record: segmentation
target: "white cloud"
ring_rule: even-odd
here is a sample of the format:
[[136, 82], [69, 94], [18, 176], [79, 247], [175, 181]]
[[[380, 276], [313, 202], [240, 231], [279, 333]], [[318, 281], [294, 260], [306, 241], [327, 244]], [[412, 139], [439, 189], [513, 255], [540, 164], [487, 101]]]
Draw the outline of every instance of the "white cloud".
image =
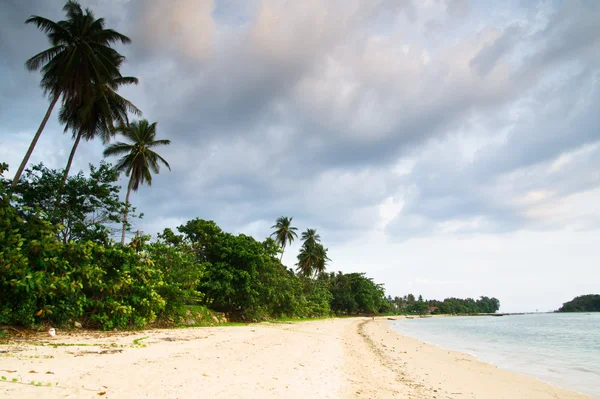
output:
[[157, 0], [159, 1], [145, 1], [143, 10], [139, 11], [136, 36], [143, 40], [146, 47], [153, 47], [152, 51], [159, 49], [166, 52], [177, 51], [189, 59], [202, 61], [209, 57], [213, 49], [215, 33], [215, 24], [211, 15], [215, 7], [214, 0], [180, 0], [174, 3]]

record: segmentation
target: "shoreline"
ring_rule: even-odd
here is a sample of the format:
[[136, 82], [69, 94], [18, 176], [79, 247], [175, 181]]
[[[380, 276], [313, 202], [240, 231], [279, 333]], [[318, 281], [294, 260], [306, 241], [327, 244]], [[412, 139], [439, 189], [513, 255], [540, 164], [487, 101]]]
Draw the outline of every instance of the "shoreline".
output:
[[[387, 318], [388, 327], [396, 334], [411, 338], [444, 351], [451, 351], [472, 356], [474, 360], [494, 366], [504, 371], [531, 378], [559, 389], [577, 393], [586, 397], [596, 398], [600, 399], [600, 391], [597, 390], [589, 376], [581, 373], [577, 374], [577, 370], [597, 374], [594, 369], [590, 370], [585, 359], [577, 359], [571, 358], [571, 363], [563, 364], [546, 363], [546, 352], [541, 355], [539, 351], [530, 353], [524, 348], [525, 352], [521, 353], [520, 348], [509, 342], [501, 343], [499, 347], [492, 349], [481, 342], [472, 343], [467, 339], [461, 339], [456, 336], [449, 340], [442, 335], [428, 334], [427, 328], [414, 330], [403, 328], [399, 326], [406, 321], [401, 317], [395, 319]], [[531, 315], [549, 315], [556, 314], [555, 312], [538, 312]], [[402, 323], [391, 323], [391, 321], [402, 321]], [[560, 355], [551, 355], [556, 358]], [[445, 317], [439, 315], [433, 317]]]
[[385, 348], [384, 354], [393, 359], [393, 351], [404, 350], [405, 360], [407, 364], [404, 374], [415, 380], [420, 380], [425, 387], [445, 386], [446, 390], [445, 396], [436, 397], [459, 397], [448, 394], [448, 390], [455, 392], [461, 392], [461, 398], [465, 395], [476, 398], [570, 398], [592, 398], [588, 395], [557, 386], [537, 378], [506, 369], [479, 359], [476, 355], [444, 348], [431, 343], [427, 343], [395, 331], [386, 320], [383, 328], [375, 330], [371, 328], [370, 335], [375, 341], [383, 336], [384, 342], [389, 340], [384, 337], [392, 335], [398, 344], [392, 345], [384, 344]]
[[202, 391], [204, 397], [235, 398], [397, 398], [521, 398], [543, 399], [550, 398], [583, 399], [589, 396], [563, 390], [533, 378], [503, 370], [478, 360], [471, 355], [446, 350], [397, 333], [391, 329], [385, 317], [369, 318], [332, 319], [295, 323], [261, 323], [249, 326], [194, 328], [117, 333], [89, 332], [60, 333], [52, 339], [43, 333], [22, 341], [0, 346], [1, 370], [0, 397], [37, 398], [124, 397], [180, 398], [193, 397]]

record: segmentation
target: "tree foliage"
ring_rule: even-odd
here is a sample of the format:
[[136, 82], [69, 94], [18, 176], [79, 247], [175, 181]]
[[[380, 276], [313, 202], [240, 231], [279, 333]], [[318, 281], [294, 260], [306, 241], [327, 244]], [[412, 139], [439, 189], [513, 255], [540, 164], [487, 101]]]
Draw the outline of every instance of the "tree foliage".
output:
[[286, 246], [290, 245], [297, 237], [297, 233], [296, 232], [297, 228], [292, 226], [291, 223], [293, 218], [289, 217], [282, 217], [277, 218], [276, 223], [271, 228], [276, 230], [271, 234], [271, 237], [275, 236], [275, 240], [277, 244], [281, 246], [281, 255], [280, 259], [282, 259]]
[[85, 321], [88, 325], [105, 328], [142, 327], [164, 314], [167, 302], [161, 294], [166, 285], [161, 270], [154, 266], [154, 260], [142, 256], [131, 247], [121, 247], [89, 241], [75, 241], [63, 242], [57, 238], [58, 229], [38, 212], [22, 216], [14, 203], [14, 197], [5, 190], [6, 184], [1, 184], [0, 192], [0, 324], [17, 324], [29, 326], [37, 323], [50, 322], [56, 324], [63, 324], [75, 319]]
[[[314, 317], [334, 314], [343, 315], [396, 313], [448, 313], [452, 314], [491, 313], [498, 310], [500, 302], [496, 298], [428, 300], [410, 294], [402, 298], [386, 298], [384, 287], [362, 273], [324, 272], [323, 261], [327, 256], [316, 230], [307, 230], [303, 236], [304, 242], [299, 255], [299, 264], [304, 265], [304, 255], [314, 251], [317, 255], [308, 255], [307, 268], [298, 268], [298, 273], [282, 264], [279, 258], [281, 244], [269, 237], [262, 242], [250, 236], [225, 232], [215, 222], [197, 218], [180, 225], [176, 231], [166, 228], [154, 242], [147, 236], [138, 237], [128, 245], [115, 245], [109, 238], [110, 224], [119, 221], [121, 213], [126, 212], [126, 205], [118, 200], [117, 172], [106, 164], [90, 168], [90, 177], [80, 174], [70, 177], [65, 187], [63, 203], [57, 208], [52, 192], [60, 185], [62, 171], [49, 170], [41, 165], [29, 171], [13, 194], [8, 179], [0, 179], [0, 323], [30, 325], [44, 323], [63, 324], [78, 320], [91, 327], [110, 328], [140, 328], [156, 321], [170, 321], [189, 305], [202, 305], [235, 318], [252, 321], [281, 317]], [[6, 171], [7, 165], [1, 164], [0, 171]]]
[[[91, 164], [88, 177], [81, 172], [68, 178], [64, 187], [61, 189], [64, 171], [46, 168], [42, 163], [26, 170], [24, 176], [13, 190], [14, 195], [12, 199], [19, 215], [26, 220], [37, 217], [47, 221], [53, 225], [60, 227], [56, 231], [57, 238], [65, 244], [70, 240], [85, 241], [89, 240], [101, 243], [107, 243], [113, 230], [113, 225], [119, 222], [125, 209], [125, 203], [121, 202], [119, 198], [120, 188], [117, 184], [118, 174], [108, 163], [101, 163], [97, 168]], [[62, 192], [60, 204], [57, 200], [58, 192]]]
[[397, 297], [388, 299], [393, 305], [396, 311], [403, 313], [430, 314], [428, 313], [439, 314], [467, 314], [494, 313], [498, 311], [500, 307], [499, 299], [483, 296], [476, 300], [472, 298], [463, 299], [459, 298], [447, 298], [442, 301], [436, 300], [424, 300], [420, 294], [417, 300], [413, 294], [409, 294], [403, 297]]
[[327, 264], [330, 260], [327, 254], [328, 251], [321, 243], [320, 235], [316, 233], [316, 229], [307, 229], [302, 235], [303, 244], [297, 257], [298, 261], [297, 266], [297, 272], [306, 277], [313, 276], [325, 272]]
[[138, 84], [138, 79], [131, 77], [117, 77], [111, 84], [95, 85], [93, 98], [81, 105], [69, 100], [64, 103], [60, 111], [59, 121], [65, 125], [64, 132], [71, 130], [75, 141], [68, 160], [64, 175], [64, 181], [69, 174], [73, 159], [81, 139], [88, 141], [101, 137], [103, 144], [107, 144], [116, 132], [114, 124], [127, 124], [129, 112], [139, 116], [142, 112], [130, 102], [119, 95], [111, 86], [118, 87], [127, 84]]
[[600, 294], [591, 294], [589, 295], [585, 295], [579, 296], [570, 301], [563, 304], [558, 310], [558, 312], [600, 312]]
[[[75, 112], [81, 116], [87, 113], [94, 107], [100, 106], [107, 110], [109, 101], [104, 86], [115, 90], [121, 77], [120, 68], [125, 58], [112, 47], [115, 43], [127, 44], [131, 42], [129, 38], [111, 29], [106, 29], [104, 19], [95, 17], [90, 9], [83, 10], [77, 1], [68, 0], [63, 8], [67, 19], [56, 22], [43, 17], [34, 15], [28, 18], [25, 23], [34, 25], [48, 36], [51, 47], [35, 55], [26, 61], [25, 66], [31, 71], [41, 70], [42, 76], [40, 85], [51, 100], [49, 108], [13, 180], [13, 186], [17, 184], [56, 103], [62, 97], [64, 106], [68, 112]], [[114, 115], [110, 112], [103, 113], [109, 120]]]
[[151, 187], [152, 179], [152, 173], [159, 174], [161, 164], [171, 170], [170, 166], [164, 158], [154, 151], [155, 147], [162, 146], [170, 144], [170, 140], [156, 140], [156, 130], [157, 122], [150, 123], [144, 119], [127, 124], [123, 124], [116, 130], [123, 135], [130, 143], [120, 142], [108, 146], [104, 152], [104, 156], [113, 156], [124, 155], [118, 161], [116, 165], [116, 170], [125, 174], [129, 179], [125, 203], [127, 208], [123, 214], [122, 244], [125, 244], [125, 233], [127, 225], [127, 220], [130, 194], [132, 190], [137, 191], [140, 185], [145, 184]]
[[277, 256], [281, 249], [275, 240], [268, 238], [262, 242], [256, 240], [252, 237], [241, 234], [235, 235], [222, 231], [213, 221], [194, 219], [178, 227], [179, 235], [174, 234], [171, 230], [165, 230], [161, 235], [162, 240], [176, 246], [187, 248], [201, 262], [205, 264], [205, 273], [197, 288], [203, 295], [202, 303], [212, 309], [238, 315], [246, 319], [259, 319], [268, 317], [293, 316], [305, 317], [310, 316], [325, 315], [329, 313], [329, 305], [323, 303], [322, 298], [317, 295], [313, 298], [313, 293], [305, 289], [308, 283], [298, 277], [289, 269], [282, 265]]
[[383, 285], [374, 283], [372, 279], [365, 277], [365, 273], [352, 273], [346, 274], [339, 272], [319, 275], [319, 280], [326, 283], [332, 295], [331, 310], [338, 314], [352, 314], [363, 313], [367, 314], [386, 313], [391, 311], [391, 307], [385, 296]]

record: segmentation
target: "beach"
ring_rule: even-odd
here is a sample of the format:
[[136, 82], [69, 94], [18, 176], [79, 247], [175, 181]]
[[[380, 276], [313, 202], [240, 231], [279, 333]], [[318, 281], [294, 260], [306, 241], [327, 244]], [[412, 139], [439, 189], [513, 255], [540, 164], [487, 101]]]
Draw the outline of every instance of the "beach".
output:
[[66, 332], [59, 330], [53, 339], [42, 333], [25, 340], [0, 346], [0, 397], [15, 398], [187, 398], [191, 397], [214, 398], [529, 398], [587, 398], [587, 396], [563, 390], [532, 378], [509, 372], [479, 361], [470, 355], [445, 350], [396, 333], [390, 329], [385, 319], [347, 318], [291, 323], [263, 323], [245, 326], [151, 330], [136, 332]]

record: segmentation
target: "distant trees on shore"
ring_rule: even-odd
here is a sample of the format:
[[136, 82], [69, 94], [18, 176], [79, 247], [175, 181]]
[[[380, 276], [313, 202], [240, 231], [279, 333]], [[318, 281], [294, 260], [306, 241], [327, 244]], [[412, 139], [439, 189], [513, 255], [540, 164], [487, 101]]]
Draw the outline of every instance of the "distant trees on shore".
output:
[[558, 309], [558, 312], [600, 312], [600, 294], [591, 294], [589, 295], [585, 295], [579, 296], [568, 302], [564, 303], [560, 309]]
[[476, 300], [472, 298], [463, 299], [457, 298], [447, 298], [442, 301], [436, 300], [424, 300], [420, 294], [417, 300], [413, 294], [409, 294], [403, 297], [387, 298], [400, 313], [433, 314], [467, 314], [490, 313], [494, 313], [498, 311], [500, 307], [500, 300], [483, 296]]

